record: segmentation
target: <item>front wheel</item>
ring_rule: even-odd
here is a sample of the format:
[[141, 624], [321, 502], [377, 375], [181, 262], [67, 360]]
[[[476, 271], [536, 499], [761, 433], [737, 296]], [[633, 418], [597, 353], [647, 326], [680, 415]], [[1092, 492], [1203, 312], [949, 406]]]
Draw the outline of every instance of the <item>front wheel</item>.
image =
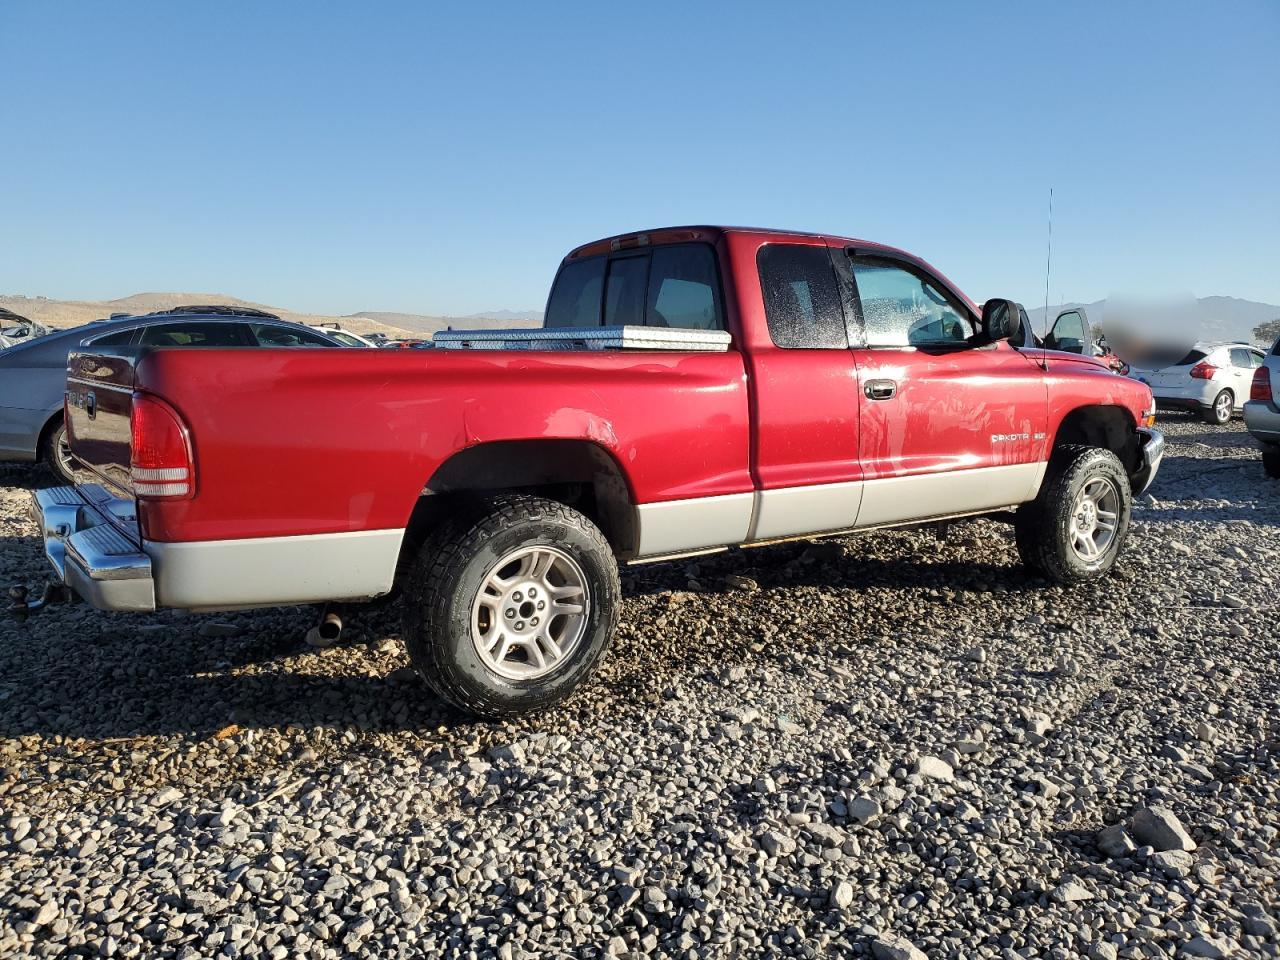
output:
[[71, 453], [64, 421], [60, 418], [48, 432], [45, 438], [41, 456], [59, 480], [69, 484], [75, 484], [74, 461]]
[[1213, 404], [1202, 412], [1203, 418], [1208, 423], [1221, 426], [1227, 424], [1231, 419], [1233, 411], [1234, 401], [1232, 393], [1228, 390], [1222, 390], [1215, 398]]
[[1015, 530], [1019, 554], [1028, 567], [1063, 585], [1098, 579], [1112, 569], [1128, 531], [1131, 509], [1131, 490], [1125, 469], [1114, 453], [1101, 448], [1070, 446], [1056, 451], [1037, 499], [1020, 507], [1015, 516]]
[[614, 633], [620, 600], [618, 570], [611, 548], [597, 527], [583, 514], [559, 502], [515, 493], [464, 504], [427, 539], [410, 574], [403, 599], [404, 636], [414, 666], [439, 696], [467, 712], [488, 717], [508, 716], [548, 707], [566, 698], [594, 672]]

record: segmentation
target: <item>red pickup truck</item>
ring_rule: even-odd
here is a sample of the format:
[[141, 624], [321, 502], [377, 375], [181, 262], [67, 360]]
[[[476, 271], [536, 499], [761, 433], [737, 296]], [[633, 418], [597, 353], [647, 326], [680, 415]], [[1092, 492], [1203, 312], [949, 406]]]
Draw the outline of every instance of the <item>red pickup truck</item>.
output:
[[617, 562], [653, 560], [813, 536], [1012, 510], [1022, 561], [1055, 581], [1069, 584], [1107, 574], [1126, 536], [1132, 495], [1150, 484], [1164, 451], [1149, 388], [1081, 355], [1011, 347], [1020, 320], [1013, 301], [988, 300], [981, 312], [941, 274], [915, 256], [881, 245], [824, 235], [702, 226], [665, 229], [595, 241], [569, 253], [555, 277], [542, 330], [437, 334], [436, 349], [419, 351], [311, 351], [295, 349], [97, 349], [70, 358], [66, 416], [72, 451], [88, 474], [80, 485], [36, 492], [32, 504], [51, 562], [73, 592], [101, 609], [146, 611], [161, 607], [209, 610], [368, 599], [403, 588], [404, 634], [413, 662], [438, 695], [472, 712], [496, 716], [542, 707], [563, 698], [590, 675], [609, 643], [620, 608]]

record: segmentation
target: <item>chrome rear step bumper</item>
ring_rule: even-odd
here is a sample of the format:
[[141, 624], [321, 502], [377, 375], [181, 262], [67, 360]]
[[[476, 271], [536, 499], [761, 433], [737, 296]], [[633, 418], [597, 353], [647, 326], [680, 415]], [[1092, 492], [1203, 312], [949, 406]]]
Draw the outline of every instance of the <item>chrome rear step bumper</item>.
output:
[[66, 486], [33, 491], [29, 513], [41, 530], [47, 558], [61, 580], [84, 600], [100, 610], [151, 611], [156, 609], [154, 583], [150, 558], [112, 523], [98, 507], [92, 504], [74, 487]]

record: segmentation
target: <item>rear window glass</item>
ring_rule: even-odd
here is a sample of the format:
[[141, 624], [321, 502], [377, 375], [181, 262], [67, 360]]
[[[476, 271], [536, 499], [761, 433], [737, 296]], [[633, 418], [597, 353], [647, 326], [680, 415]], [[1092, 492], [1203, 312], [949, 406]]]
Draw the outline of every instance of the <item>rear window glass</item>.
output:
[[575, 261], [561, 268], [550, 297], [543, 325], [547, 328], [571, 328], [630, 325], [709, 330], [725, 328], [715, 252], [709, 244], [693, 243], [668, 245]]
[[1207, 355], [1204, 351], [1193, 349], [1173, 365], [1176, 366], [1185, 366], [1192, 365], [1200, 361], [1205, 359]]
[[643, 321], [649, 261], [649, 255], [610, 259], [605, 293], [604, 326], [641, 325]]
[[601, 325], [601, 301], [606, 263], [606, 258], [600, 257], [574, 262], [566, 265], [561, 269], [553, 287], [544, 321], [545, 327], [566, 328], [597, 327]]
[[785, 348], [848, 348], [848, 335], [836, 275], [826, 247], [794, 244], [768, 244], [760, 249], [757, 259], [768, 328], [774, 345]]
[[653, 249], [649, 278], [646, 321], [647, 326], [710, 330], [723, 328], [714, 250], [704, 243], [660, 247]]

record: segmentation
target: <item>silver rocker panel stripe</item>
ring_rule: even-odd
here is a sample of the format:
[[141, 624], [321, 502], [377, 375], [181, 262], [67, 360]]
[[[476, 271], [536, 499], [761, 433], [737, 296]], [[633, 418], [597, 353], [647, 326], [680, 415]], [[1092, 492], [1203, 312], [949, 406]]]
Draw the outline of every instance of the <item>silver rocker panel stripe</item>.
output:
[[751, 522], [755, 497], [753, 492], [646, 504], [636, 507], [640, 535], [636, 556], [655, 556], [741, 543], [746, 540]]
[[965, 515], [1017, 505], [1035, 498], [1048, 463], [1037, 462], [839, 483], [775, 489], [722, 496], [643, 504], [636, 507], [640, 538], [636, 556], [643, 558], [702, 550], [713, 547], [926, 520], [937, 517]]
[[879, 479], [865, 481], [861, 507], [857, 520], [857, 527], [875, 526], [1010, 506], [1033, 500], [1039, 490], [1047, 465], [1045, 461]]
[[144, 542], [143, 549], [151, 557], [157, 605], [181, 609], [222, 609], [371, 598], [390, 592], [404, 533], [402, 528], [309, 535], [194, 542]]

